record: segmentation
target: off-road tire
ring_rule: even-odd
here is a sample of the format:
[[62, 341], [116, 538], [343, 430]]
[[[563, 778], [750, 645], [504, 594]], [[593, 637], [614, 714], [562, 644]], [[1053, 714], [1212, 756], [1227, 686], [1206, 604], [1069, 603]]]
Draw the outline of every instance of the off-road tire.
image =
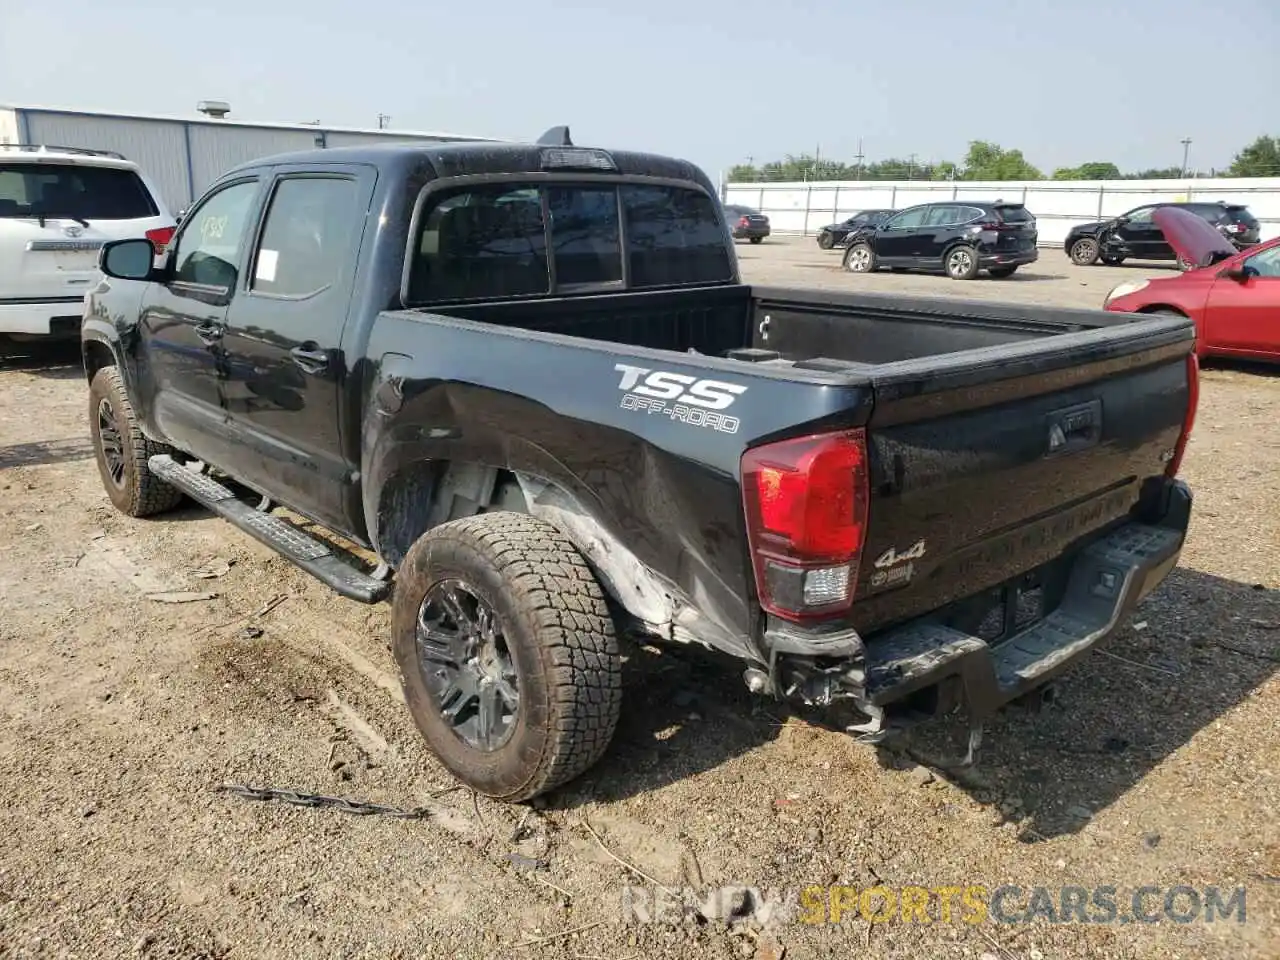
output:
[[989, 275], [994, 278], [1000, 279], [1007, 278], [1013, 275], [1019, 267], [1016, 266], [1009, 266], [1005, 267], [995, 267], [988, 270]]
[[[981, 269], [978, 253], [976, 249], [966, 244], [959, 244], [947, 250], [943, 257], [943, 269], [947, 276], [954, 280], [971, 280], [977, 277]], [[967, 259], [961, 260], [961, 254], [967, 254]]]
[[[393, 606], [393, 646], [409, 711], [430, 749], [458, 780], [485, 796], [513, 803], [525, 801], [571, 781], [595, 764], [609, 745], [619, 720], [622, 696], [620, 648], [604, 593], [581, 554], [558, 530], [537, 519], [514, 512], [490, 512], [452, 521], [431, 529], [413, 544], [397, 572]], [[434, 584], [451, 579], [461, 580], [495, 613], [518, 677], [520, 705], [509, 739], [488, 752], [470, 745], [453, 731], [428, 687], [420, 665], [416, 635], [419, 610]]]
[[1100, 245], [1094, 237], [1079, 237], [1071, 246], [1068, 251], [1068, 256], [1074, 264], [1081, 266], [1092, 266], [1100, 260]]
[[874, 250], [870, 244], [860, 241], [852, 244], [847, 248], [843, 257], [842, 266], [845, 271], [855, 273], [872, 273], [878, 269], [878, 262]]
[[[174, 509], [184, 498], [184, 494], [149, 472], [149, 457], [160, 454], [175, 455], [176, 451], [169, 445], [152, 441], [143, 434], [118, 369], [113, 365], [99, 370], [92, 379], [89, 392], [89, 424], [95, 455], [103, 485], [108, 497], [117, 510], [131, 517], [145, 517]], [[104, 403], [108, 405], [114, 417], [120, 440], [123, 474], [119, 482], [112, 478], [103, 441], [100, 408]]]

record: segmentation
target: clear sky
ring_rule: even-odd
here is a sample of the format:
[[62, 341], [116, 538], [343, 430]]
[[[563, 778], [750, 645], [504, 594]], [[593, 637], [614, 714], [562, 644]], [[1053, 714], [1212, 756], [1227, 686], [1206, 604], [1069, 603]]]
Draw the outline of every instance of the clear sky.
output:
[[868, 161], [915, 153], [919, 160], [960, 159], [972, 138], [1022, 150], [1042, 170], [1098, 159], [1130, 169], [1181, 164], [1181, 138], [1190, 136], [1192, 168], [1224, 167], [1238, 148], [1263, 133], [1280, 135], [1280, 0], [1188, 0], [949, 2], [938, 0], [774, 0], [303, 0], [165, 0], [0, 0], [0, 102], [192, 115], [199, 99], [227, 99], [236, 119], [311, 121], [373, 128], [378, 113], [390, 114], [392, 128], [440, 130], [506, 138], [534, 138], [549, 126], [567, 122], [577, 143], [652, 150], [692, 159], [715, 178], [720, 170], [754, 156], [756, 163], [821, 147], [822, 155], [851, 161], [861, 137]]

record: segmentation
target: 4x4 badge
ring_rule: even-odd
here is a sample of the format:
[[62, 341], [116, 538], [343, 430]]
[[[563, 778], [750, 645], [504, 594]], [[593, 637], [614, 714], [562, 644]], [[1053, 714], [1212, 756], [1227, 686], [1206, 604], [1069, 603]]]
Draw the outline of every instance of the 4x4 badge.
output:
[[922, 558], [926, 553], [926, 541], [921, 539], [905, 551], [897, 554], [895, 548], [891, 547], [879, 556], [874, 562], [874, 566], [878, 569], [885, 569], [901, 563]]

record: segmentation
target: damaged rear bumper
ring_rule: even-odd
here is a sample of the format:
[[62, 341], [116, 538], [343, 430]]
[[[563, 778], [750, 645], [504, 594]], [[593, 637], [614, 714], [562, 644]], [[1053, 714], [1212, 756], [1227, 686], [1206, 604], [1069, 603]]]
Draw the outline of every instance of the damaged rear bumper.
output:
[[[1168, 485], [1160, 521], [1153, 523], [1130, 522], [1108, 532], [1081, 549], [1067, 567], [1060, 602], [1037, 622], [993, 642], [928, 616], [861, 640], [847, 630], [809, 646], [804, 655], [849, 657], [839, 670], [830, 669], [821, 683], [793, 683], [782, 692], [820, 703], [848, 697], [872, 720], [850, 729], [869, 736], [882, 732], [891, 709], [925, 690], [947, 691], [947, 697], [937, 697], [934, 712], [941, 712], [943, 703], [965, 706], [971, 719], [980, 720], [1053, 680], [1116, 630], [1134, 609], [1176, 566], [1186, 534], [1192, 498], [1188, 485], [1176, 480]], [[783, 655], [801, 654], [799, 639], [777, 634], [773, 638]]]

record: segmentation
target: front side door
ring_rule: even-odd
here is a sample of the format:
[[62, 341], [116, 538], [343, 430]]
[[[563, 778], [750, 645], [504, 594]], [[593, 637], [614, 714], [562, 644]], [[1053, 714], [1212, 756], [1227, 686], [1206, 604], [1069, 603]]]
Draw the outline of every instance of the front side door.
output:
[[199, 458], [230, 469], [222, 393], [225, 364], [223, 337], [229, 307], [235, 296], [245, 258], [248, 237], [261, 182], [251, 177], [222, 185], [206, 196], [183, 224], [167, 258], [167, 280], [145, 285], [139, 312], [138, 387], [145, 417], [175, 446]]
[[1148, 206], [1129, 211], [1125, 216], [1128, 222], [1119, 228], [1118, 235], [1128, 248], [1130, 256], [1141, 259], [1173, 259], [1172, 249], [1165, 240], [1159, 228], [1152, 219], [1156, 206]]
[[931, 208], [930, 206], [918, 206], [904, 211], [885, 222], [875, 233], [875, 250], [879, 260], [889, 265], [904, 265], [912, 262], [914, 248], [917, 242], [916, 232], [922, 225]]
[[1205, 316], [1205, 337], [1211, 349], [1220, 349], [1272, 358], [1280, 358], [1280, 244], [1246, 258], [1239, 264], [1249, 276], [1241, 281], [1220, 275], [1210, 290]]
[[246, 290], [231, 306], [224, 343], [227, 359], [225, 402], [232, 430], [243, 448], [238, 479], [318, 521], [349, 533], [360, 516], [354, 479], [358, 463], [358, 424], [342, 424], [343, 390], [352, 371], [342, 349], [342, 335], [351, 298], [361, 238], [375, 180], [373, 168], [336, 164], [323, 167], [281, 168], [273, 182], [251, 256]]

